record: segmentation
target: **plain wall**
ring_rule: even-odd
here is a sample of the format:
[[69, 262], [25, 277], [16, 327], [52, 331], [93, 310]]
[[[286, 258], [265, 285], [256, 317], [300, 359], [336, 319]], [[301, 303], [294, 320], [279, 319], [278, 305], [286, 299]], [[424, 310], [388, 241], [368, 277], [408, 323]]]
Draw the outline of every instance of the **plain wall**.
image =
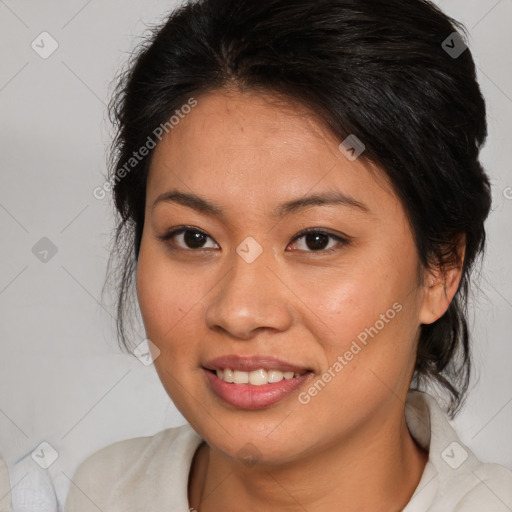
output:
[[[110, 82], [148, 23], [158, 22], [177, 2], [160, 0], [58, 1], [8, 0], [0, 3], [0, 110], [1, 114], [0, 161], [0, 225], [2, 233], [0, 279], [1, 342], [0, 377], [0, 451], [9, 465], [15, 493], [34, 487], [37, 478], [41, 489], [51, 479], [62, 502], [77, 465], [91, 453], [115, 441], [156, 432], [185, 422], [163, 390], [152, 366], [147, 367], [118, 349], [112, 313], [99, 303], [113, 224], [110, 202], [93, 197], [93, 189], [103, 184], [106, 171], [106, 151], [112, 132], [105, 111], [111, 91]], [[512, 69], [510, 60], [512, 0], [446, 0], [437, 2], [447, 13], [466, 24], [471, 35], [470, 46], [478, 66], [478, 77], [488, 104], [489, 140], [481, 156], [493, 184], [493, 210], [487, 223], [488, 248], [472, 311], [475, 367], [480, 376], [462, 412], [453, 423], [462, 439], [481, 460], [501, 463], [512, 469], [512, 277], [510, 259], [512, 247], [512, 143]], [[46, 472], [39, 469], [29, 456], [43, 440], [51, 444], [60, 456]], [[30, 47], [33, 40], [45, 30], [58, 42], [58, 49], [45, 60]], [[58, 248], [56, 254], [44, 263], [31, 250], [45, 236]]]

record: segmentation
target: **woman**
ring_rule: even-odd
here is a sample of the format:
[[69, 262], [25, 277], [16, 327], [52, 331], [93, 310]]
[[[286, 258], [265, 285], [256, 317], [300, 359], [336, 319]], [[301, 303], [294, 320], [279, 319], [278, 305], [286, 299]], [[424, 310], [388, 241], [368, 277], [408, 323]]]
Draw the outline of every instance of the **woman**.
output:
[[460, 34], [464, 28], [427, 1], [369, 0], [202, 0], [186, 3], [153, 33], [120, 80], [112, 111], [119, 130], [113, 148], [110, 180], [118, 213], [117, 253], [125, 259], [119, 275], [119, 330], [121, 342], [132, 351], [125, 328], [130, 288], [134, 283], [154, 365], [166, 391], [190, 425], [110, 445], [83, 462], [73, 478], [66, 511], [231, 510], [506, 511], [512, 509], [512, 473], [500, 465], [483, 463], [460, 441], [433, 394], [445, 402], [451, 418], [460, 408], [467, 393], [471, 363], [465, 304], [473, 266], [485, 245], [484, 223], [491, 204], [489, 181], [478, 159], [486, 136], [485, 105], [476, 79], [473, 59]]

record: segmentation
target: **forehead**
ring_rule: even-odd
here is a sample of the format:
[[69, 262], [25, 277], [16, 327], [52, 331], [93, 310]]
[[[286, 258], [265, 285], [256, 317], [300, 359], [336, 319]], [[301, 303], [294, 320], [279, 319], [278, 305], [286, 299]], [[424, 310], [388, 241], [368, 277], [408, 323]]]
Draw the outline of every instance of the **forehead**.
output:
[[316, 115], [305, 107], [275, 97], [229, 91], [217, 91], [197, 98], [197, 105], [166, 134], [156, 148], [152, 161], [147, 187], [148, 205], [167, 189], [175, 188], [228, 201], [234, 199], [251, 208], [262, 206], [272, 207], [281, 202], [308, 194], [335, 189], [373, 204], [397, 201], [380, 171], [375, 168], [370, 172], [368, 164], [361, 159], [350, 161], [338, 149], [340, 141]]
[[154, 160], [158, 159], [159, 153], [165, 153], [164, 158], [173, 158], [173, 153], [193, 161], [204, 160], [209, 161], [212, 157], [235, 162], [237, 158], [250, 156], [250, 160], [245, 160], [245, 166], [255, 165], [271, 158], [275, 160], [283, 159], [308, 160], [316, 153], [333, 152], [333, 144], [336, 145], [336, 139], [332, 133], [323, 126], [319, 119], [315, 119], [314, 113], [296, 103], [292, 104], [276, 97], [267, 95], [220, 90], [198, 97], [196, 106], [167, 133], [155, 151]]

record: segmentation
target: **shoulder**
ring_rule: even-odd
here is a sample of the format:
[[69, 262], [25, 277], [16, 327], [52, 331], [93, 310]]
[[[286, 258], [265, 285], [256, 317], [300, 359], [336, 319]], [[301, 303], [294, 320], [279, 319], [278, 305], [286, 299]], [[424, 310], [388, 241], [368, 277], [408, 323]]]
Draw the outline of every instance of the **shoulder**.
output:
[[101, 449], [90, 456], [79, 466], [77, 473], [83, 474], [92, 471], [100, 471], [105, 468], [111, 471], [120, 465], [125, 469], [127, 464], [143, 463], [149, 457], [155, 455], [162, 455], [164, 451], [173, 450], [178, 447], [183, 446], [183, 442], [188, 439], [192, 439], [197, 435], [188, 424], [179, 427], [171, 428], [161, 431], [152, 436], [131, 438], [113, 443]]
[[[189, 464], [196, 449], [202, 440], [189, 424], [179, 427], [166, 429], [152, 436], [134, 438], [116, 442], [97, 451], [80, 464], [71, 481], [66, 503], [65, 512], [86, 512], [101, 509], [105, 512], [121, 510], [123, 501], [133, 503], [149, 495], [160, 479], [167, 479], [168, 485], [174, 474], [182, 480], [184, 476], [182, 469]], [[114, 502], [119, 504], [112, 508]]]
[[444, 412], [433, 397], [424, 392], [412, 391], [408, 395], [406, 414], [407, 423], [412, 435], [421, 446], [429, 451], [429, 465], [419, 484], [410, 506], [406, 510], [410, 512], [429, 510], [431, 512], [512, 512], [512, 472], [502, 465], [480, 461], [472, 451], [459, 437]]
[[[180, 427], [166, 429], [152, 436], [133, 438], [116, 442], [101, 449], [90, 456], [81, 464], [75, 473], [77, 477], [86, 477], [96, 478], [104, 472], [111, 474], [117, 470], [125, 471], [127, 467], [132, 467], [152, 463], [156, 463], [165, 458], [164, 453], [182, 447], [185, 439], [194, 437], [188, 424]], [[154, 459], [156, 455], [159, 460]]]
[[480, 462], [471, 472], [467, 478], [470, 487], [457, 503], [454, 509], [455, 512], [469, 512], [485, 510], [487, 512], [510, 512], [512, 509], [512, 471], [501, 465], [493, 463], [484, 463]]

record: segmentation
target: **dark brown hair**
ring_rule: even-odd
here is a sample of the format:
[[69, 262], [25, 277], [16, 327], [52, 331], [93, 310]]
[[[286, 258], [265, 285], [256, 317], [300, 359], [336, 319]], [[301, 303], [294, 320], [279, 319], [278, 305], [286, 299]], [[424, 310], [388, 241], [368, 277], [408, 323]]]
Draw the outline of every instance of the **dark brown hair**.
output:
[[[436, 385], [447, 391], [450, 415], [453, 419], [467, 392], [471, 370], [470, 344], [467, 322], [467, 301], [471, 270], [485, 243], [484, 223], [491, 206], [490, 184], [478, 157], [487, 135], [485, 103], [476, 79], [474, 60], [468, 48], [459, 55], [449, 52], [443, 42], [447, 40], [450, 48], [464, 49], [464, 27], [425, 0], [217, 0], [188, 1], [173, 12], [144, 39], [119, 77], [111, 105], [111, 118], [118, 130], [112, 148], [109, 174], [118, 221], [109, 273], [118, 287], [118, 333], [121, 344], [128, 348], [126, 322], [132, 320], [133, 284], [144, 220], [146, 184], [152, 151], [126, 173], [126, 164], [168, 118], [192, 97], [199, 99], [203, 92], [229, 87], [277, 94], [300, 102], [321, 117], [341, 141], [353, 133], [367, 146], [360, 158], [376, 164], [388, 177], [409, 216], [420, 260], [425, 269], [459, 262], [455, 244], [462, 234], [466, 241], [461, 284], [446, 313], [431, 325], [422, 325], [412, 386]], [[124, 165], [123, 177], [118, 176]]]

